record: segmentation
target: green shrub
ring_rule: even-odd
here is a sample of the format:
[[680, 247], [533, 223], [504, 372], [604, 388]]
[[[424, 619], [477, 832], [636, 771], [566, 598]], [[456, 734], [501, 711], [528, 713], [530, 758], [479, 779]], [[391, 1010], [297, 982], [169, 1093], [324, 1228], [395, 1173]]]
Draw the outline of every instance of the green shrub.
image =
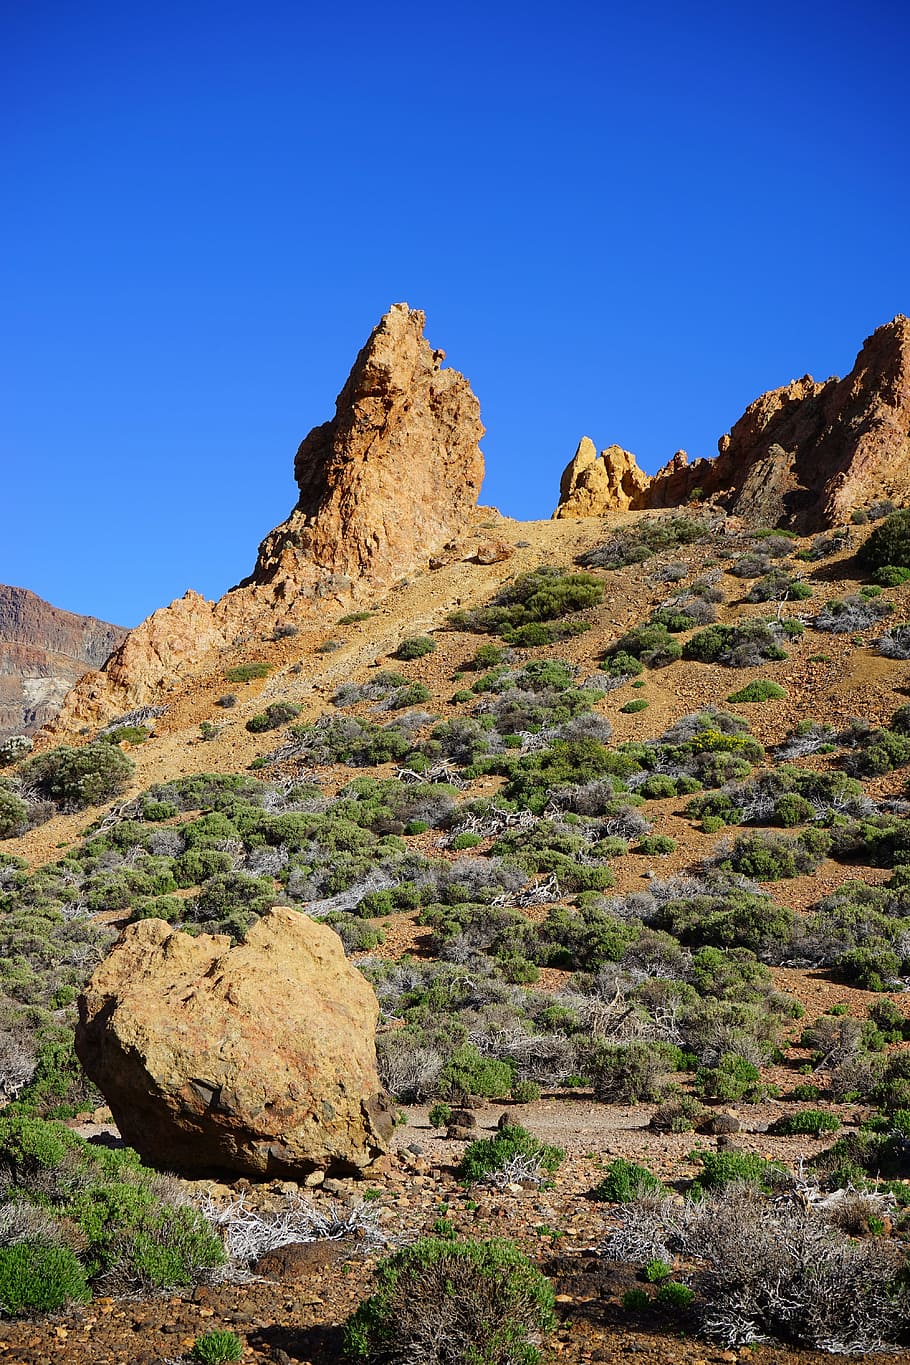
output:
[[700, 1095], [707, 1099], [733, 1102], [741, 1100], [752, 1101], [762, 1098], [764, 1093], [758, 1068], [737, 1054], [725, 1052], [715, 1066], [702, 1068], [695, 1074], [695, 1088]]
[[428, 636], [409, 637], [402, 641], [395, 652], [395, 657], [403, 661], [415, 660], [434, 652], [437, 647], [436, 641]]
[[892, 566], [910, 568], [910, 508], [893, 513], [875, 528], [858, 551], [856, 557], [858, 563], [870, 571]]
[[607, 652], [603, 665], [608, 672], [623, 674], [629, 670], [623, 666], [618, 669], [615, 661], [631, 657], [639, 661], [641, 665], [653, 668], [665, 667], [682, 656], [683, 648], [679, 641], [669, 632], [666, 625], [660, 622], [651, 622], [628, 630]]
[[632, 526], [620, 530], [605, 544], [585, 553], [578, 562], [588, 567], [612, 569], [643, 562], [655, 555], [683, 545], [694, 544], [707, 538], [715, 532], [716, 526], [708, 517], [693, 518], [680, 513], [671, 513], [663, 516], [642, 518]]
[[683, 658], [708, 663], [720, 663], [730, 667], [741, 668], [757, 666], [767, 661], [779, 661], [788, 657], [779, 644], [781, 637], [803, 629], [798, 622], [752, 619], [735, 625], [715, 624], [693, 635], [683, 648]]
[[10, 1246], [0, 1247], [0, 1308], [10, 1316], [52, 1312], [74, 1302], [87, 1302], [91, 1297], [84, 1269], [73, 1251], [63, 1246], [50, 1246], [32, 1242], [21, 1242]]
[[133, 762], [114, 744], [96, 740], [81, 748], [75, 749], [64, 745], [32, 757], [21, 764], [19, 771], [20, 780], [37, 791], [39, 795], [65, 809], [76, 810], [101, 803], [123, 791], [135, 769]]
[[690, 1154], [690, 1160], [702, 1167], [697, 1183], [700, 1189], [717, 1189], [733, 1182], [743, 1182], [755, 1185], [765, 1192], [771, 1192], [782, 1180], [785, 1174], [784, 1168], [780, 1163], [766, 1160], [757, 1154], [732, 1150], [717, 1152], [699, 1148]]
[[663, 1194], [664, 1187], [659, 1179], [646, 1168], [623, 1158], [616, 1158], [608, 1164], [604, 1177], [590, 1192], [588, 1197], [596, 1201], [620, 1204], [630, 1202], [641, 1194]]
[[438, 1084], [438, 1092], [443, 1099], [462, 1101], [471, 1096], [480, 1096], [490, 1098], [504, 1098], [510, 1093], [514, 1077], [512, 1067], [507, 1063], [491, 1058], [482, 1056], [474, 1046], [466, 1043], [455, 1049], [441, 1072]]
[[656, 1301], [659, 1306], [674, 1311], [684, 1311], [692, 1307], [695, 1299], [695, 1293], [690, 1287], [680, 1282], [672, 1280], [660, 1286], [656, 1296]]
[[515, 1102], [521, 1104], [533, 1103], [539, 1100], [541, 1096], [541, 1087], [531, 1080], [522, 1080], [514, 1082], [511, 1091], [511, 1099]]
[[446, 1103], [438, 1102], [429, 1109], [428, 1117], [428, 1121], [431, 1127], [438, 1129], [447, 1127], [451, 1121], [452, 1107]]
[[235, 666], [225, 672], [224, 676], [226, 681], [238, 683], [246, 683], [250, 681], [267, 677], [273, 666], [264, 662], [250, 662]]
[[633, 1287], [624, 1292], [621, 1300], [622, 1306], [627, 1312], [638, 1313], [651, 1308], [652, 1298], [643, 1288]]
[[648, 708], [649, 704], [648, 700], [644, 698], [634, 698], [624, 704], [620, 709], [621, 712], [627, 714], [634, 714]]
[[489, 606], [456, 612], [449, 620], [456, 629], [498, 634], [506, 643], [520, 647], [544, 645], [588, 629], [587, 623], [563, 619], [597, 605], [603, 598], [603, 585], [590, 575], [582, 573], [569, 573], [557, 567], [543, 566], [517, 578], [503, 589]]
[[368, 610], [359, 610], [347, 614], [338, 619], [337, 624], [343, 626], [347, 626], [365, 621], [372, 617], [374, 613]]
[[254, 716], [246, 723], [246, 729], [252, 733], [261, 733], [275, 729], [288, 724], [300, 714], [301, 707], [285, 701], [269, 703], [265, 711]]
[[223, 1365], [228, 1362], [236, 1362], [242, 1360], [243, 1350], [243, 1342], [237, 1334], [229, 1330], [213, 1330], [197, 1337], [190, 1353], [190, 1358], [205, 1365]]
[[729, 695], [727, 701], [731, 703], [752, 703], [761, 702], [772, 699], [784, 699], [788, 693], [778, 684], [769, 680], [757, 679], [736, 692]]
[[666, 1094], [671, 1076], [682, 1066], [682, 1055], [679, 1049], [671, 1044], [655, 1041], [632, 1040], [625, 1043], [613, 1043], [598, 1039], [588, 1045], [584, 1061], [585, 1069], [592, 1081], [595, 1098], [608, 1103], [638, 1103], [661, 1100]]
[[379, 1262], [376, 1273], [377, 1288], [345, 1323], [344, 1346], [350, 1359], [368, 1362], [441, 1360], [440, 1346], [449, 1365], [537, 1365], [541, 1355], [535, 1343], [556, 1325], [553, 1290], [549, 1282], [510, 1240], [458, 1241], [447, 1238], [422, 1238]]
[[769, 1131], [775, 1134], [788, 1135], [806, 1135], [817, 1136], [824, 1132], [836, 1132], [841, 1126], [840, 1120], [833, 1114], [821, 1110], [809, 1109], [783, 1116], [772, 1124]]
[[677, 841], [666, 835], [655, 834], [646, 836], [639, 841], [635, 848], [636, 853], [654, 856], [667, 855], [674, 852], [677, 847]]
[[883, 588], [892, 588], [897, 587], [910, 580], [910, 567], [891, 565], [886, 565], [875, 570], [872, 576], [874, 583]]
[[389, 710], [402, 710], [406, 708], [423, 704], [430, 700], [432, 695], [428, 687], [421, 682], [415, 681], [393, 693], [389, 700]]
[[0, 838], [15, 838], [28, 828], [29, 820], [29, 805], [5, 785], [0, 784]]
[[457, 1170], [458, 1179], [473, 1183], [503, 1171], [516, 1158], [524, 1158], [531, 1168], [535, 1167], [551, 1174], [557, 1170], [564, 1158], [564, 1152], [561, 1148], [544, 1144], [519, 1125], [509, 1125], [487, 1139], [481, 1139], [469, 1144], [465, 1150]]
[[643, 1269], [643, 1276], [647, 1283], [658, 1284], [668, 1279], [673, 1274], [673, 1267], [660, 1258], [653, 1258], [646, 1263]]

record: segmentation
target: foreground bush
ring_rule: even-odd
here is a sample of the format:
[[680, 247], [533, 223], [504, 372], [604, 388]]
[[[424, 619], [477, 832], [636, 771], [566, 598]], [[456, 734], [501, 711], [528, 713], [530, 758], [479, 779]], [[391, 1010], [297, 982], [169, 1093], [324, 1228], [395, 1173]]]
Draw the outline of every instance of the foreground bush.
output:
[[471, 1182], [487, 1181], [496, 1184], [504, 1184], [517, 1179], [539, 1180], [545, 1173], [553, 1174], [562, 1162], [564, 1155], [562, 1148], [543, 1144], [520, 1125], [510, 1124], [488, 1139], [476, 1140], [466, 1148], [458, 1168], [458, 1178]]
[[537, 1344], [555, 1326], [554, 1297], [551, 1285], [512, 1242], [502, 1239], [460, 1242], [425, 1237], [378, 1263], [376, 1290], [349, 1319], [345, 1328], [345, 1349], [351, 1359], [380, 1365], [409, 1365], [445, 1361], [447, 1365], [533, 1365], [541, 1359]]
[[[41, 1305], [34, 1295], [58, 1296], [56, 1306], [70, 1298], [86, 1298], [85, 1283], [100, 1282], [114, 1291], [157, 1289], [192, 1285], [203, 1272], [224, 1262], [224, 1251], [218, 1234], [197, 1209], [175, 1202], [172, 1187], [143, 1165], [131, 1149], [112, 1151], [92, 1146], [61, 1123], [48, 1122], [8, 1109], [0, 1117], [0, 1208], [13, 1205], [22, 1210], [21, 1233], [12, 1232], [0, 1270], [0, 1286], [6, 1283], [9, 1296], [21, 1292], [15, 1287], [30, 1277], [35, 1286], [32, 1299], [23, 1299], [22, 1308], [37, 1311]], [[39, 1250], [61, 1251], [64, 1241], [80, 1247], [75, 1267], [67, 1257], [38, 1257]], [[52, 1246], [19, 1251], [35, 1240], [28, 1225], [39, 1213], [43, 1216], [42, 1241]]]
[[25, 760], [19, 769], [19, 778], [24, 786], [35, 790], [40, 798], [51, 801], [63, 809], [75, 811], [104, 801], [122, 792], [134, 771], [134, 764], [116, 745], [104, 740], [98, 740], [77, 749], [63, 745]]
[[51, 1246], [33, 1242], [21, 1242], [11, 1246], [0, 1247], [0, 1310], [11, 1316], [51, 1312], [73, 1302], [84, 1302], [91, 1298], [84, 1269], [73, 1251], [63, 1246]]

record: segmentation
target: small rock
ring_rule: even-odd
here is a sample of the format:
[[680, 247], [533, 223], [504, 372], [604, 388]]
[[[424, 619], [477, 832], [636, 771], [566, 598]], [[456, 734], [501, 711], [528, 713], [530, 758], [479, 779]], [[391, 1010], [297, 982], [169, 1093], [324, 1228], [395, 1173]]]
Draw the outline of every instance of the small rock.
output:
[[254, 1274], [286, 1284], [293, 1283], [319, 1269], [337, 1262], [343, 1254], [338, 1240], [323, 1239], [309, 1242], [291, 1243], [267, 1252], [255, 1262], [252, 1268]]
[[449, 1121], [451, 1125], [456, 1125], [460, 1127], [472, 1128], [477, 1126], [477, 1122], [476, 1117], [470, 1110], [462, 1108], [452, 1109]]
[[474, 558], [475, 562], [481, 565], [489, 565], [509, 559], [515, 552], [514, 546], [502, 540], [489, 540], [478, 545]]

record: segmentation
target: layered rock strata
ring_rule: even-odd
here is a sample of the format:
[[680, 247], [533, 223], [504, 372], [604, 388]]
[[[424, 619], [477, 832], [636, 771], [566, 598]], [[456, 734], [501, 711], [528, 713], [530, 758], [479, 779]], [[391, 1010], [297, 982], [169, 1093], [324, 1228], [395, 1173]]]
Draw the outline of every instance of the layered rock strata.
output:
[[28, 590], [0, 584], [0, 736], [33, 733], [56, 715], [68, 691], [86, 672], [99, 668], [127, 634], [124, 629], [89, 616], [77, 615], [55, 607]]

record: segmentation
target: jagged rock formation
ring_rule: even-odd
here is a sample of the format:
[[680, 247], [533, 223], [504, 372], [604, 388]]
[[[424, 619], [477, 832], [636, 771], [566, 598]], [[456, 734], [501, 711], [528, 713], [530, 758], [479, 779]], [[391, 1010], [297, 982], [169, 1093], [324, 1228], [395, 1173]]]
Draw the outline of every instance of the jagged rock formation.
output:
[[445, 352], [432, 349], [423, 334], [425, 313], [396, 303], [382, 319], [361, 351], [337, 400], [335, 418], [311, 430], [297, 452], [294, 469], [301, 497], [289, 517], [263, 540], [252, 575], [214, 604], [192, 591], [137, 626], [102, 671], [85, 679], [68, 697], [54, 731], [69, 732], [148, 702], [161, 690], [198, 671], [239, 637], [268, 635], [278, 626], [296, 623], [365, 596], [428, 564], [429, 558], [461, 533], [477, 500], [483, 476], [479, 406], [467, 380], [456, 371], [441, 368]]
[[903, 501], [910, 499], [910, 319], [901, 314], [868, 337], [849, 376], [820, 383], [807, 376], [759, 397], [718, 444], [718, 458], [689, 463], [683, 451], [653, 478], [642, 473], [633, 457], [614, 446], [593, 458], [593, 444], [583, 442], [564, 474], [556, 517], [594, 515], [616, 511], [674, 507], [694, 499], [712, 499], [730, 513], [766, 525], [781, 524], [806, 533], [846, 521], [852, 510], [884, 496]]
[[335, 419], [313, 429], [298, 448], [294, 470], [301, 497], [290, 517], [263, 541], [250, 582], [307, 586], [317, 572], [380, 584], [390, 582], [429, 556], [462, 528], [466, 515], [477, 502], [483, 475], [483, 459], [478, 443], [483, 434], [478, 402], [462, 374], [440, 368], [445, 352], [431, 349], [423, 335], [425, 315], [400, 303], [389, 310], [362, 349], [337, 400]]
[[89, 670], [99, 668], [127, 633], [124, 629], [89, 616], [82, 616], [54, 607], [30, 591], [0, 584], [0, 737], [13, 734], [31, 734], [54, 717], [72, 685]]
[[104, 1093], [123, 1138], [155, 1166], [185, 1170], [228, 1170], [253, 1175], [300, 1177], [316, 1169], [343, 1174], [359, 1171], [387, 1149], [395, 1121], [378, 1079], [374, 1041], [378, 1006], [372, 987], [346, 959], [340, 939], [332, 930], [291, 909], [277, 906], [253, 925], [242, 944], [232, 947], [226, 935], [192, 937], [157, 919], [132, 924], [91, 979], [80, 1002], [75, 1049], [86, 1071]]

